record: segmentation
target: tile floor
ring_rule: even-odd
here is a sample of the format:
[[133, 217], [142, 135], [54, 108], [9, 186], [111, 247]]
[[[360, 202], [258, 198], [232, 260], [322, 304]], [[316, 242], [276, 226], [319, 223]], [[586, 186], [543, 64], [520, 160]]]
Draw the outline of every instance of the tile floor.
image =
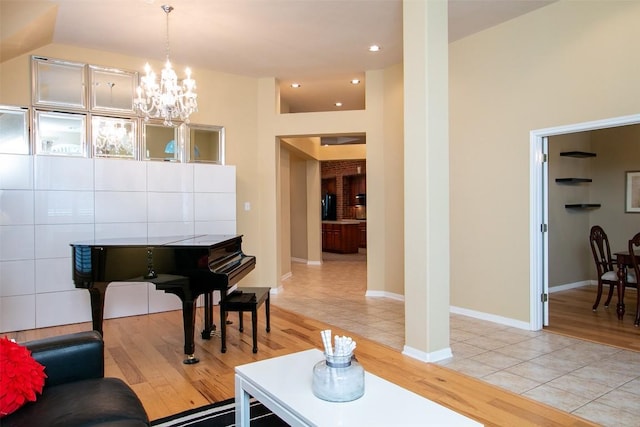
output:
[[[450, 319], [452, 358], [437, 363], [452, 369], [574, 414], [604, 426], [640, 426], [640, 353], [562, 336], [544, 331], [532, 332], [459, 315], [452, 314]], [[366, 271], [366, 255], [338, 256], [326, 253], [323, 266], [310, 266], [299, 263], [292, 264], [292, 276], [282, 282], [281, 292], [272, 296], [272, 304], [330, 323], [402, 351], [404, 343], [404, 303], [393, 299], [365, 297]]]

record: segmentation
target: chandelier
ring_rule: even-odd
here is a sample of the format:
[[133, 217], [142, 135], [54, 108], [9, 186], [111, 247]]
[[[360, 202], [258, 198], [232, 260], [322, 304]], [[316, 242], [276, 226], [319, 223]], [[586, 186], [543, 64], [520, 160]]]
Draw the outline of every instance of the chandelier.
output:
[[137, 96], [134, 100], [134, 106], [144, 117], [147, 122], [149, 118], [163, 118], [165, 126], [174, 126], [172, 120], [177, 119], [188, 123], [190, 114], [197, 111], [197, 96], [194, 91], [196, 86], [195, 80], [191, 78], [191, 70], [186, 68], [186, 78], [179, 82], [176, 74], [171, 65], [169, 57], [169, 14], [174, 8], [168, 5], [163, 5], [162, 8], [166, 15], [166, 61], [161, 73], [159, 84], [155, 73], [147, 62], [145, 66], [145, 76], [141, 77], [141, 83], [137, 90]]

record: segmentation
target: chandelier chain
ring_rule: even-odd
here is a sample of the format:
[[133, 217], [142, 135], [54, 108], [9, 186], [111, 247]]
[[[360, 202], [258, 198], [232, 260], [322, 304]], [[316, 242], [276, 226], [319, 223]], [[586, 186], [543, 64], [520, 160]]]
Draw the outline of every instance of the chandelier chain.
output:
[[165, 12], [166, 22], [166, 60], [169, 61], [170, 55], [170, 46], [169, 25], [169, 14], [173, 9], [173, 7], [168, 5], [163, 5], [162, 8]]

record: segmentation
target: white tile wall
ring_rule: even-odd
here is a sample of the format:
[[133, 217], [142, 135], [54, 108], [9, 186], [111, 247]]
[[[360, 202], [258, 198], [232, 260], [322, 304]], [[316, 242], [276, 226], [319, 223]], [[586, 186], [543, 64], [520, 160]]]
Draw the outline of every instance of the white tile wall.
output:
[[147, 214], [148, 222], [182, 222], [194, 219], [194, 195], [191, 193], [181, 193], [175, 192], [173, 193], [147, 192], [147, 201], [148, 210]]
[[131, 222], [147, 222], [147, 198], [145, 192], [97, 191], [95, 194], [95, 219], [96, 223]]
[[148, 314], [148, 283], [127, 283], [119, 282], [110, 284], [107, 290], [105, 299], [104, 316], [105, 319], [119, 317]]
[[93, 224], [57, 224], [53, 225], [35, 225], [35, 259], [50, 258], [71, 258], [71, 253], [70, 242], [93, 239], [94, 233], [94, 229]]
[[163, 312], [164, 311], [178, 310], [182, 308], [182, 302], [178, 296], [174, 294], [166, 293], [163, 291], [156, 290], [154, 284], [148, 284], [149, 306], [149, 313]]
[[95, 191], [124, 191], [143, 192], [147, 190], [146, 179], [146, 163], [129, 160], [105, 159], [95, 159]]
[[231, 193], [235, 194], [236, 190], [236, 170], [235, 166], [227, 166], [221, 170], [217, 170], [209, 165], [203, 164], [194, 164], [194, 177], [195, 175], [194, 188], [194, 192], [208, 192]]
[[86, 290], [80, 289], [75, 289], [71, 291], [46, 293], [35, 295], [36, 299], [35, 305], [36, 311], [36, 328], [50, 327], [62, 324], [67, 324], [85, 322], [91, 321], [91, 311], [89, 294]]
[[226, 235], [232, 235], [236, 234], [236, 225], [235, 221], [199, 221], [195, 223], [195, 234], [203, 234]]
[[216, 221], [235, 220], [236, 216], [236, 211], [235, 207], [236, 198], [235, 193], [195, 193], [195, 210], [194, 215], [196, 221]]
[[30, 190], [14, 190], [10, 189], [0, 190], [0, 225], [10, 225], [33, 224], [34, 220], [34, 192]]
[[[190, 164], [167, 162], [149, 162], [147, 168], [147, 179], [148, 191], [157, 192], [163, 191], [172, 192], [181, 192], [192, 193], [194, 190], [194, 164]], [[235, 182], [235, 173], [233, 178]]]
[[[193, 220], [188, 222], [164, 222], [148, 223], [148, 237], [176, 236], [188, 235], [196, 233]], [[207, 233], [211, 235], [216, 233]], [[234, 224], [234, 231], [235, 229], [235, 222]]]
[[55, 156], [34, 156], [34, 181], [36, 190], [53, 190], [94, 191], [94, 164], [92, 159], [79, 158]]
[[141, 222], [135, 223], [113, 223], [95, 224], [95, 239], [110, 238], [139, 237], [148, 236], [148, 227], [147, 223]]
[[94, 223], [94, 193], [91, 191], [61, 191], [39, 190], [35, 192], [35, 224], [67, 224], [90, 223]]
[[[64, 258], [59, 258], [37, 259], [35, 262], [35, 285], [36, 293], [46, 293], [64, 291], [69, 291], [75, 289], [72, 279], [73, 270], [71, 256]], [[68, 253], [71, 254], [71, 248], [69, 248]]]
[[35, 278], [34, 259], [27, 260], [11, 261], [4, 261], [0, 262], [0, 297], [35, 294]]
[[[221, 234], [236, 234], [235, 166], [228, 166], [166, 162], [143, 162], [127, 160], [15, 155], [1, 154], [0, 159], [0, 333], [11, 331], [91, 321], [89, 294], [86, 290], [74, 288], [70, 242], [97, 238], [184, 235], [196, 233]], [[179, 297], [156, 290], [152, 284], [117, 283], [109, 285], [105, 307], [105, 318], [144, 314], [151, 312], [181, 309]]]
[[33, 170], [34, 156], [0, 154], [0, 189], [19, 189], [32, 190], [34, 177]]
[[35, 252], [34, 245], [34, 227], [31, 225], [18, 225], [14, 226], [0, 226], [0, 261], [21, 260], [27, 260], [34, 259]]
[[0, 297], [0, 331], [15, 331], [19, 330], [32, 329], [36, 327], [35, 316], [35, 294], [27, 295]]

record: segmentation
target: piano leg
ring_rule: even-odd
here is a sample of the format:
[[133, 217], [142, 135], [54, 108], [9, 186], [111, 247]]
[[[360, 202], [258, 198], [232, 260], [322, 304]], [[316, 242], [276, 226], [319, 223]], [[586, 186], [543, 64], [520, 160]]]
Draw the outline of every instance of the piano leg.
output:
[[195, 324], [196, 299], [183, 299], [183, 311], [184, 337], [185, 341], [184, 348], [184, 352], [188, 357], [182, 362], [185, 364], [194, 364], [199, 362], [199, 359], [195, 357], [195, 346], [194, 342]]
[[222, 353], [226, 353], [226, 316], [222, 306], [222, 302], [221, 300], [220, 307], [220, 320], [221, 328], [220, 326], [221, 338], [221, 351]]
[[204, 327], [201, 334], [202, 339], [210, 339], [216, 330], [216, 326], [213, 321], [213, 292], [207, 292], [203, 294], [204, 300]]
[[93, 330], [98, 331], [102, 336], [103, 334], [104, 299], [108, 282], [94, 282], [91, 287], [87, 288], [90, 294], [90, 298], [92, 317], [92, 324]]

